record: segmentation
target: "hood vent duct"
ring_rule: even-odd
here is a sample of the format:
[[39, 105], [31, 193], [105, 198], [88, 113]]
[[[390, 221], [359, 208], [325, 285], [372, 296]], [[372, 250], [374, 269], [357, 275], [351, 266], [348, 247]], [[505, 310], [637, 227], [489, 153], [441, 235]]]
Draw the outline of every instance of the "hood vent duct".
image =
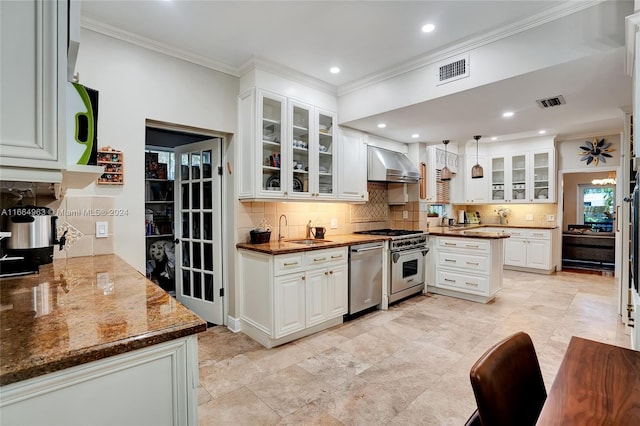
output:
[[548, 108], [566, 104], [566, 102], [563, 96], [559, 95], [554, 97], [536, 100], [536, 103], [542, 108]]
[[420, 173], [417, 167], [411, 162], [407, 156], [401, 153], [373, 146], [368, 146], [368, 181], [375, 181], [401, 183], [417, 183], [420, 178]]

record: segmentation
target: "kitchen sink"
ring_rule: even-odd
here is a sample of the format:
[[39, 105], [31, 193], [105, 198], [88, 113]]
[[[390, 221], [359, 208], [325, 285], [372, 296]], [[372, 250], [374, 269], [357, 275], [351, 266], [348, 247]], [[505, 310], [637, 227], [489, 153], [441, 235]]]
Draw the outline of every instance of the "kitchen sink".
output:
[[308, 245], [309, 246], [322, 244], [331, 242], [333, 241], [322, 239], [303, 239], [299, 240], [290, 240], [285, 242], [291, 243], [304, 245]]

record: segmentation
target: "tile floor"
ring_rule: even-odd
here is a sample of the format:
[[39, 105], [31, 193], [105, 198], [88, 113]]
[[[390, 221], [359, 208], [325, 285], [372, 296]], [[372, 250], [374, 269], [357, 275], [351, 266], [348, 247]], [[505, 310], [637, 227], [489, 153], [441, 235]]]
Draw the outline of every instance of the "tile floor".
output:
[[550, 388], [570, 338], [574, 335], [629, 348], [629, 337], [625, 334], [616, 312], [616, 295], [613, 277], [564, 272], [548, 276], [510, 271], [505, 271], [503, 288], [494, 302], [486, 305], [438, 295], [417, 296], [392, 306], [388, 311], [377, 311], [322, 332], [273, 349], [266, 349], [240, 332], [235, 334], [224, 327], [214, 327], [199, 335], [200, 386], [199, 393], [199, 425], [462, 425], [476, 407], [468, 376], [469, 368], [485, 350], [504, 337], [521, 330], [530, 334], [538, 354], [546, 386]]

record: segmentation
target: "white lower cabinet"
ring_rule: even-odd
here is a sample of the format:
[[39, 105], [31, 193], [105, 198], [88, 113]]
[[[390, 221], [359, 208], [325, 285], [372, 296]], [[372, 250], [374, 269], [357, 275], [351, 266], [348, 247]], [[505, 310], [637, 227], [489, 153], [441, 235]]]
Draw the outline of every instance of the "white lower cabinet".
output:
[[242, 331], [267, 347], [273, 347], [316, 332], [340, 323], [348, 308], [348, 255], [346, 246], [335, 249], [324, 249], [292, 254], [272, 255], [245, 250], [240, 250], [241, 314]]
[[197, 412], [198, 364], [197, 337], [193, 335], [96, 361], [0, 387], [0, 405], [2, 424], [13, 425], [198, 425]]
[[503, 252], [502, 239], [488, 239], [445, 237], [436, 237], [434, 246], [435, 256], [435, 276], [433, 284], [428, 286], [429, 292], [485, 303], [494, 298], [496, 293], [502, 288], [502, 260]]
[[504, 265], [506, 269], [531, 270], [534, 272], [540, 272], [551, 273], [556, 268], [553, 264], [552, 249], [552, 235], [551, 230], [517, 229], [506, 229], [505, 232], [510, 234], [510, 238], [505, 240], [505, 250]]

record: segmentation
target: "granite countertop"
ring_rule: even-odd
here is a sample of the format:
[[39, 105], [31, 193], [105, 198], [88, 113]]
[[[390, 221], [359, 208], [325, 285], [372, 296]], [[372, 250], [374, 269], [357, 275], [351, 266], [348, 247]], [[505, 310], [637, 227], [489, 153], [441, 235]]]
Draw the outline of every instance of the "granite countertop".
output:
[[240, 243], [235, 246], [239, 249], [242, 249], [274, 255], [285, 254], [322, 249], [341, 247], [364, 243], [389, 240], [391, 237], [357, 234], [343, 234], [339, 235], [325, 235], [325, 240], [330, 241], [310, 246], [288, 242], [287, 239], [281, 242], [273, 241], [266, 243], [260, 244]]
[[[556, 229], [558, 226], [531, 226], [488, 224], [469, 224], [450, 227], [430, 227], [429, 232], [428, 230], [429, 235], [474, 238], [494, 239], [505, 238], [509, 238], [510, 236], [507, 232], [508, 229], [544, 229], [549, 230]], [[483, 231], [483, 228], [501, 228], [502, 232]]]
[[206, 330], [206, 323], [116, 255], [97, 256], [55, 260], [52, 264], [40, 266], [40, 273], [19, 277], [4, 278], [0, 281], [0, 385], [6, 385], [78, 365], [198, 333]]

